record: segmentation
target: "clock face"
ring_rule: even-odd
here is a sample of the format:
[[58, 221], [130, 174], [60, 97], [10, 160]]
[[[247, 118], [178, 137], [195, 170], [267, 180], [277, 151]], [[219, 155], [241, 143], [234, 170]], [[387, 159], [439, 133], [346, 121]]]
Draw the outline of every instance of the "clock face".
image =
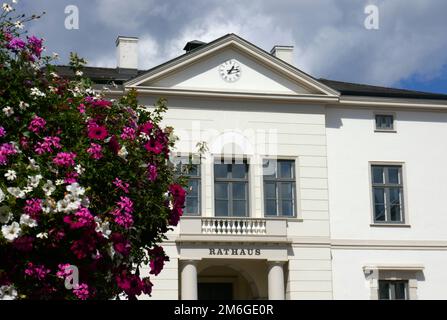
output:
[[236, 60], [232, 59], [225, 62], [221, 64], [219, 68], [219, 72], [221, 76], [225, 81], [230, 82], [234, 82], [240, 79], [241, 75], [241, 67]]

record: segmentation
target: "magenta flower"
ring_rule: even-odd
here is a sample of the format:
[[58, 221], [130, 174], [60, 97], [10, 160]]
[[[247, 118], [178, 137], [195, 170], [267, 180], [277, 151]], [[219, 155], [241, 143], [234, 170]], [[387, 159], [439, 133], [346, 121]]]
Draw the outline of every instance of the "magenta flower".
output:
[[148, 122], [144, 123], [144, 124], [140, 126], [140, 131], [143, 132], [148, 135], [153, 131], [151, 130], [155, 127], [154, 126], [151, 122]]
[[22, 39], [18, 38], [13, 38], [9, 43], [7, 46], [7, 48], [15, 51], [19, 51], [24, 48], [26, 44]]
[[76, 172], [71, 172], [67, 173], [65, 178], [64, 181], [65, 183], [70, 184], [78, 182], [77, 181], [78, 176], [79, 178], [79, 174]]
[[38, 133], [45, 127], [46, 123], [46, 122], [43, 118], [36, 116], [35, 115], [33, 119], [30, 123], [28, 127], [29, 130], [37, 134]]
[[5, 131], [4, 127], [0, 126], [0, 137], [4, 137], [6, 134], [6, 129]]
[[26, 204], [23, 209], [25, 213], [29, 215], [32, 219], [38, 219], [39, 216], [42, 211], [42, 200], [40, 199], [28, 199], [30, 200], [26, 200]]
[[53, 159], [53, 163], [57, 165], [58, 166], [70, 167], [75, 165], [74, 159], [76, 158], [76, 154], [71, 152], [70, 153], [64, 152], [60, 152], [62, 153], [58, 153], [56, 157]]
[[73, 293], [75, 294], [77, 298], [81, 300], [85, 300], [88, 299], [89, 295], [88, 285], [86, 284], [80, 284], [73, 289]]
[[33, 54], [37, 57], [40, 58], [41, 54], [43, 50], [43, 39], [40, 39], [34, 36], [30, 36], [32, 37], [27, 37], [28, 39], [28, 45]]
[[163, 144], [162, 144], [156, 140], [152, 139], [150, 139], [144, 146], [148, 152], [152, 152], [155, 154], [160, 154], [163, 150]]
[[53, 152], [53, 148], [56, 149], [61, 149], [62, 147], [60, 143], [60, 138], [55, 136], [47, 136], [49, 137], [44, 137], [43, 142], [39, 142], [36, 144], [35, 151], [37, 154], [41, 155], [45, 153], [49, 153]]
[[51, 273], [50, 272], [50, 270], [44, 267], [46, 266], [42, 265], [35, 265], [31, 262], [28, 262], [27, 268], [25, 270], [25, 274], [28, 276], [33, 277], [39, 280], [42, 280], [46, 278], [47, 274]]
[[113, 182], [114, 185], [118, 188], [122, 190], [123, 192], [128, 193], [129, 193], [129, 183], [124, 182], [118, 178], [115, 178], [115, 180]]
[[102, 146], [98, 144], [92, 143], [91, 142], [90, 148], [87, 149], [87, 151], [93, 159], [98, 160], [102, 158], [103, 157], [102, 150]]
[[128, 256], [130, 252], [131, 248], [130, 242], [120, 233], [113, 233], [111, 236], [111, 240], [113, 244], [114, 248], [114, 250], [123, 256]]
[[85, 105], [81, 103], [78, 107], [79, 112], [82, 114], [84, 114], [86, 111]]
[[151, 257], [150, 263], [150, 267], [151, 269], [150, 274], [157, 275], [160, 273], [164, 266], [165, 261], [169, 261], [169, 259], [165, 254], [163, 248], [159, 246], [156, 246], [152, 249], [147, 251]]
[[135, 129], [134, 129], [130, 127], [124, 127], [121, 135], [121, 139], [126, 140], [134, 140], [136, 137], [136, 133]]
[[68, 269], [72, 266], [69, 264], [59, 264], [58, 267], [59, 271], [57, 271], [56, 276], [59, 278], [64, 279], [69, 276], [73, 273], [73, 271], [72, 269]]
[[157, 171], [157, 167], [155, 165], [151, 164], [148, 167], [148, 177], [151, 182], [154, 182], [157, 178], [158, 174]]
[[76, 229], [94, 227], [95, 225], [94, 217], [91, 215], [90, 211], [86, 208], [82, 208], [73, 215], [68, 215], [63, 218], [64, 222], [68, 224], [70, 227], [70, 229]]
[[115, 216], [114, 222], [126, 229], [130, 228], [133, 224], [133, 218], [132, 214], [133, 210], [133, 203], [131, 199], [127, 197], [120, 197], [121, 200], [117, 202], [117, 206], [118, 207], [113, 210], [112, 210], [111, 214]]
[[142, 279], [138, 275], [128, 274], [125, 270], [115, 276], [118, 287], [125, 292], [128, 296], [130, 300], [134, 300], [138, 296], [143, 293], [150, 294], [152, 289], [152, 284], [148, 278]]
[[104, 140], [108, 135], [107, 129], [103, 126], [95, 125], [93, 125], [88, 128], [88, 136], [90, 139], [99, 140]]
[[0, 145], [0, 165], [6, 165], [8, 158], [8, 156], [14, 155], [18, 152], [14, 145], [11, 143], [5, 143]]

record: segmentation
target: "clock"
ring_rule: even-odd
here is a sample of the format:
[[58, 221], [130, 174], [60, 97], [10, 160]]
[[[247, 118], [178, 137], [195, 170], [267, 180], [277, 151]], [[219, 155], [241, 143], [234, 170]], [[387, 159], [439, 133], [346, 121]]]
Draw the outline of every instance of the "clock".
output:
[[241, 75], [241, 67], [237, 61], [233, 59], [232, 59], [222, 63], [219, 67], [219, 72], [223, 80], [224, 80], [228, 82], [234, 82], [240, 79]]

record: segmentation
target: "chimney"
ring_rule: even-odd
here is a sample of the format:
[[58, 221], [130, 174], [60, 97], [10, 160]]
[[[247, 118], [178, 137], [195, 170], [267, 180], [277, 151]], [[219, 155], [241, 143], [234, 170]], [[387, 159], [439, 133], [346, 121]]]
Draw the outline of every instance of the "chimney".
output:
[[285, 46], [275, 45], [272, 49], [270, 53], [276, 57], [280, 59], [289, 64], [293, 65], [293, 51], [294, 47], [292, 46]]
[[122, 69], [131, 69], [138, 70], [138, 38], [133, 37], [129, 37], [119, 36], [116, 41], [117, 53], [117, 68]]
[[207, 43], [198, 40], [194, 40], [192, 41], [188, 41], [183, 50], [185, 50], [187, 53], [202, 46], [206, 44]]

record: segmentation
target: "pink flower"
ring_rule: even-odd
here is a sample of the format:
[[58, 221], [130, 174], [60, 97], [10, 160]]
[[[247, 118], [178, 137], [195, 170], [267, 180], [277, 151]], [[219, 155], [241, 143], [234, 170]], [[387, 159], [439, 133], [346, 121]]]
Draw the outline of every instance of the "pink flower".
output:
[[176, 184], [172, 184], [169, 188], [169, 192], [173, 198], [173, 206], [169, 219], [169, 223], [174, 226], [177, 226], [181, 216], [183, 215], [183, 209], [185, 201], [186, 196], [186, 192], [181, 185]]
[[60, 152], [62, 153], [58, 153], [56, 157], [53, 159], [53, 163], [57, 165], [57, 166], [61, 166], [70, 167], [75, 165], [74, 159], [76, 158], [76, 154], [71, 152], [70, 153], [64, 152]]
[[64, 182], [68, 184], [76, 183], [79, 176], [80, 175], [76, 172], [68, 172], [65, 177]]
[[162, 144], [156, 140], [152, 139], [150, 139], [144, 146], [148, 152], [152, 152], [155, 154], [160, 154], [163, 150], [163, 144]]
[[81, 103], [78, 107], [79, 112], [82, 114], [84, 114], [86, 111], [85, 105]]
[[31, 262], [29, 262], [26, 269], [25, 270], [25, 274], [28, 276], [33, 277], [39, 280], [41, 280], [45, 279], [48, 273], [50, 273], [50, 270], [44, 267], [46, 266], [42, 265], [35, 265]]
[[133, 218], [132, 214], [133, 210], [133, 203], [130, 198], [126, 197], [120, 197], [121, 201], [117, 202], [117, 206], [118, 207], [113, 210], [112, 210], [111, 214], [115, 216], [115, 217], [114, 221], [119, 225], [126, 229], [130, 228], [133, 224]]
[[68, 215], [63, 218], [64, 222], [68, 224], [70, 227], [70, 229], [76, 229], [94, 227], [95, 225], [94, 217], [91, 215], [90, 211], [86, 208], [82, 208], [73, 215]]
[[43, 142], [39, 142], [36, 146], [35, 151], [37, 154], [41, 155], [45, 153], [49, 153], [53, 152], [53, 148], [57, 149], [61, 149], [62, 147], [60, 144], [60, 138], [55, 136], [47, 136], [49, 137], [44, 137]]
[[34, 36], [30, 36], [32, 37], [27, 37], [28, 39], [28, 45], [32, 52], [36, 57], [40, 57], [43, 50], [43, 40], [38, 38]]
[[97, 232], [93, 229], [94, 230], [89, 230], [88, 232], [84, 232], [83, 236], [78, 240], [73, 241], [73, 242], [70, 248], [74, 255], [80, 260], [92, 255], [96, 250], [97, 248], [96, 244], [96, 240], [93, 235]]
[[115, 251], [124, 256], [128, 256], [130, 252], [131, 248], [130, 242], [120, 233], [113, 233], [111, 236], [111, 240], [113, 244], [114, 248]]
[[85, 300], [88, 299], [89, 295], [88, 285], [86, 284], [79, 284], [81, 285], [77, 285], [73, 290], [73, 292], [77, 297], [77, 298], [81, 300]]
[[87, 151], [91, 156], [94, 159], [98, 160], [102, 158], [103, 157], [102, 150], [102, 146], [98, 144], [92, 143], [91, 142], [90, 148], [87, 149]]
[[32, 219], [37, 219], [42, 211], [42, 200], [40, 199], [29, 199], [31, 200], [26, 200], [26, 204], [23, 209], [25, 213], [29, 215]]
[[14, 145], [11, 143], [5, 143], [0, 145], [0, 165], [6, 165], [8, 158], [8, 156], [14, 155], [18, 152]]
[[129, 193], [129, 183], [124, 182], [118, 178], [115, 178], [115, 180], [113, 182], [114, 185], [118, 188], [122, 190], [123, 192], [128, 193]]
[[88, 137], [91, 139], [100, 140], [104, 140], [108, 135], [107, 129], [103, 126], [95, 125], [91, 125], [93, 126], [89, 126], [88, 131]]
[[142, 132], [146, 133], [148, 135], [153, 131], [151, 130], [155, 127], [154, 126], [151, 122], [148, 122], [144, 123], [144, 124], [140, 126], [139, 130]]
[[136, 137], [136, 133], [135, 129], [134, 129], [130, 127], [124, 127], [121, 135], [121, 139], [126, 140], [134, 140]]
[[158, 173], [157, 172], [157, 167], [155, 165], [151, 164], [150, 164], [147, 169], [148, 175], [149, 180], [153, 182], [156, 180], [157, 180]]
[[0, 137], [4, 137], [6, 134], [6, 129], [5, 131], [4, 127], [0, 126]]
[[43, 118], [36, 116], [35, 115], [33, 119], [31, 122], [28, 127], [29, 130], [37, 134], [38, 133], [45, 127], [46, 123], [46, 122]]
[[69, 276], [73, 273], [73, 271], [72, 269], [68, 269], [72, 266], [69, 264], [59, 264], [58, 267], [59, 271], [57, 271], [56, 276], [59, 278], [64, 279]]
[[7, 48], [12, 50], [15, 51], [19, 51], [24, 48], [26, 44], [22, 39], [18, 38], [13, 38], [9, 43], [7, 46]]

